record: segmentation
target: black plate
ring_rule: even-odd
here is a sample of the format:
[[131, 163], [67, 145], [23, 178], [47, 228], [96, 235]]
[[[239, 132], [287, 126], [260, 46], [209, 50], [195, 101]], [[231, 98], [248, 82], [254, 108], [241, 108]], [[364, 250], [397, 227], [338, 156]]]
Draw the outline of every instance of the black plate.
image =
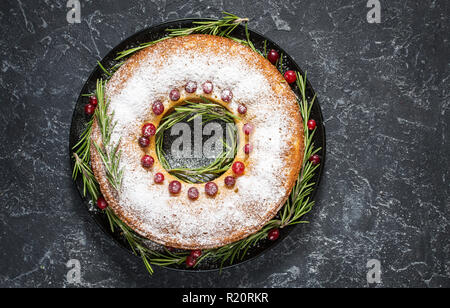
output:
[[[192, 26], [192, 21], [209, 20], [211, 19], [183, 19], [164, 23], [141, 31], [133, 35], [122, 42], [108, 53], [101, 63], [107, 69], [118, 63], [114, 60], [118, 52], [137, 46], [141, 44], [161, 38], [166, 35], [165, 29], [169, 28], [186, 27]], [[89, 119], [84, 113], [84, 105], [88, 102], [88, 98], [81, 95], [95, 92], [96, 80], [100, 78], [106, 78], [98, 65], [89, 77], [84, 86], [77, 101], [73, 115], [70, 133], [69, 149], [70, 157], [72, 156], [72, 148], [77, 142]], [[315, 196], [317, 189], [319, 185], [325, 161], [325, 129], [321, 110], [317, 98], [311, 112], [311, 118], [316, 120], [317, 124], [317, 129], [314, 140], [316, 146], [323, 149], [318, 153], [321, 157], [321, 164], [317, 171], [314, 179], [315, 183], [314, 190], [311, 197]], [[131, 249], [125, 240], [120, 234], [111, 232], [106, 215], [94, 209], [88, 198], [83, 197], [82, 193], [83, 187], [80, 177], [76, 182], [77, 188], [91, 215], [104, 232], [123, 248], [132, 253]], [[301, 69], [287, 53], [275, 43], [257, 32], [249, 30], [251, 40], [257, 49], [263, 50], [265, 41], [267, 40], [267, 50], [274, 49], [284, 54], [283, 65], [284, 69], [291, 69], [304, 73]], [[223, 269], [247, 262], [254, 259], [270, 249], [274, 248], [280, 242], [292, 231], [295, 226], [291, 226], [281, 230], [280, 238], [274, 242], [266, 240], [261, 241], [256, 247], [250, 249], [244, 259], [231, 265], [225, 265]], [[176, 266], [168, 267], [176, 270], [187, 271], [211, 271], [220, 269], [220, 264], [209, 263], [201, 264], [195, 269], [186, 269], [182, 266]], [[238, 38], [245, 39], [244, 27], [239, 26], [232, 35]], [[307, 95], [310, 100], [315, 93], [311, 85], [308, 80], [307, 85]], [[73, 169], [74, 162], [71, 157], [71, 164]]]

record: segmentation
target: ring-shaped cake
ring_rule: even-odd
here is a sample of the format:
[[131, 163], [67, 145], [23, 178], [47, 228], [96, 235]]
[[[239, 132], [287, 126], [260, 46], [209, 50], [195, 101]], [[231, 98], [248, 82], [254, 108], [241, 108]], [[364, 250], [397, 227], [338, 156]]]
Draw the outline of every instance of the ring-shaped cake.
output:
[[[91, 146], [91, 163], [102, 193], [113, 211], [128, 225], [139, 234], [159, 244], [180, 249], [205, 249], [219, 247], [242, 239], [258, 231], [275, 216], [286, 201], [298, 177], [303, 157], [304, 147], [303, 125], [296, 96], [278, 70], [266, 59], [249, 48], [230, 39], [211, 35], [191, 35], [163, 40], [130, 57], [111, 78], [106, 86], [105, 95], [108, 102], [108, 112], [114, 119], [110, 144], [117, 144], [121, 153], [120, 168], [124, 171], [120, 190], [113, 189], [107, 179], [105, 167], [95, 147]], [[180, 181], [163, 168], [155, 152], [155, 138], [148, 134], [148, 144], [141, 142], [143, 127], [150, 126], [157, 128], [164, 116], [186, 100], [200, 101], [201, 96], [221, 105], [241, 118], [236, 121], [239, 141], [233, 167], [245, 167], [245, 172], [240, 168], [231, 168], [212, 182], [213, 194], [209, 193], [211, 186], [205, 190], [206, 183], [191, 184]], [[98, 124], [95, 120], [91, 139], [102, 146], [102, 136]], [[188, 197], [188, 189], [197, 188], [198, 196], [195, 201]], [[150, 164], [143, 168], [143, 156], [151, 157]], [[224, 179], [236, 179], [232, 188]], [[173, 190], [172, 183], [181, 185], [180, 191]], [[251, 152], [245, 149], [246, 144], [251, 145]]]

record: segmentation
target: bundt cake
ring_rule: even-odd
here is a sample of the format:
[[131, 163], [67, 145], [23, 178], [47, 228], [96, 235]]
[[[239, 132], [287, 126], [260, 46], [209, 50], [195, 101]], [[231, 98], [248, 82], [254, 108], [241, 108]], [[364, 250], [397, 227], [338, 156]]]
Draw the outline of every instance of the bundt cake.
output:
[[[112, 115], [115, 123], [112, 129], [111, 144], [118, 144], [121, 152], [120, 167], [124, 172], [120, 189], [113, 189], [107, 179], [104, 165], [95, 147], [91, 147], [91, 164], [103, 195], [114, 212], [137, 233], [150, 240], [166, 246], [184, 249], [203, 249], [219, 247], [244, 238], [256, 232], [275, 216], [286, 201], [298, 177], [302, 162], [304, 146], [303, 125], [296, 96], [278, 70], [266, 59], [249, 48], [230, 39], [216, 36], [198, 34], [168, 39], [155, 44], [131, 56], [110, 79], [105, 88], [105, 96], [108, 102], [108, 113]], [[238, 133], [237, 154], [230, 169], [209, 183], [191, 184], [180, 180], [163, 168], [155, 152], [155, 132], [162, 119], [176, 107], [187, 101], [198, 101], [201, 96], [224, 107], [239, 117], [235, 123]], [[101, 145], [101, 133], [95, 120], [91, 139]]]

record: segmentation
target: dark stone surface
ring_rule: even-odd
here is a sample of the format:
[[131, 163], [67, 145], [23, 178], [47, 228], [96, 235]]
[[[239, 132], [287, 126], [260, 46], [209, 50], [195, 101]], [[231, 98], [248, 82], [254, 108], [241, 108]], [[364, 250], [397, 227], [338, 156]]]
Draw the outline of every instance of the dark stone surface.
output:
[[[366, 287], [367, 260], [380, 259], [382, 287], [450, 287], [449, 173], [450, 65], [449, 61], [450, 5], [448, 1], [381, 1], [382, 19], [380, 24], [368, 24], [366, 1], [347, 0], [331, 1], [137, 1], [82, 1], [81, 24], [68, 25], [65, 1], [19, 1], [3, 0], [0, 4], [0, 90], [0, 286], [68, 287], [66, 262], [70, 259], [80, 259], [82, 272], [82, 287], [135, 287], [139, 286], [172, 287]], [[155, 276], [149, 277], [140, 261], [121, 249], [101, 232], [89, 216], [72, 182], [67, 148], [71, 116], [79, 91], [98, 60], [119, 42], [139, 30], [167, 20], [186, 17], [218, 17], [223, 9], [251, 19], [250, 27], [268, 36], [287, 50], [306, 71], [320, 99], [326, 123], [328, 159], [316, 206], [308, 216], [309, 224], [300, 226], [276, 249], [251, 263], [218, 273], [179, 273], [157, 267]]]

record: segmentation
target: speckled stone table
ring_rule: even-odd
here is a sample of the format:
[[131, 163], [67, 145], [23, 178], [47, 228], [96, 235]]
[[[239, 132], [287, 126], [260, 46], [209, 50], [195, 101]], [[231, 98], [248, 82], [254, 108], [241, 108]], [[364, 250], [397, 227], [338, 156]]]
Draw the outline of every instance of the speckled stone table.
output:
[[[381, 1], [381, 23], [368, 23], [366, 0], [236, 1], [95, 1], [81, 0], [81, 24], [68, 24], [66, 1], [3, 0], [0, 4], [0, 145], [0, 287], [235, 287], [450, 287], [449, 173], [450, 147], [449, 138], [450, 110], [449, 1]], [[81, 88], [97, 61], [119, 42], [141, 29], [169, 20], [187, 17], [220, 17], [222, 9], [252, 19], [249, 26], [282, 45], [308, 73], [309, 78], [318, 94], [326, 121], [328, 158], [315, 209], [307, 216], [310, 224], [300, 226], [275, 249], [253, 262], [219, 273], [182, 273], [156, 267], [155, 276], [149, 277], [139, 259], [130, 255], [102, 233], [87, 212], [72, 181], [68, 152], [69, 128], [74, 105]], [[81, 265], [81, 283], [75, 286], [67, 281], [67, 261], [77, 258]], [[367, 279], [367, 261], [377, 259], [381, 266], [381, 284], [368, 284]]]

